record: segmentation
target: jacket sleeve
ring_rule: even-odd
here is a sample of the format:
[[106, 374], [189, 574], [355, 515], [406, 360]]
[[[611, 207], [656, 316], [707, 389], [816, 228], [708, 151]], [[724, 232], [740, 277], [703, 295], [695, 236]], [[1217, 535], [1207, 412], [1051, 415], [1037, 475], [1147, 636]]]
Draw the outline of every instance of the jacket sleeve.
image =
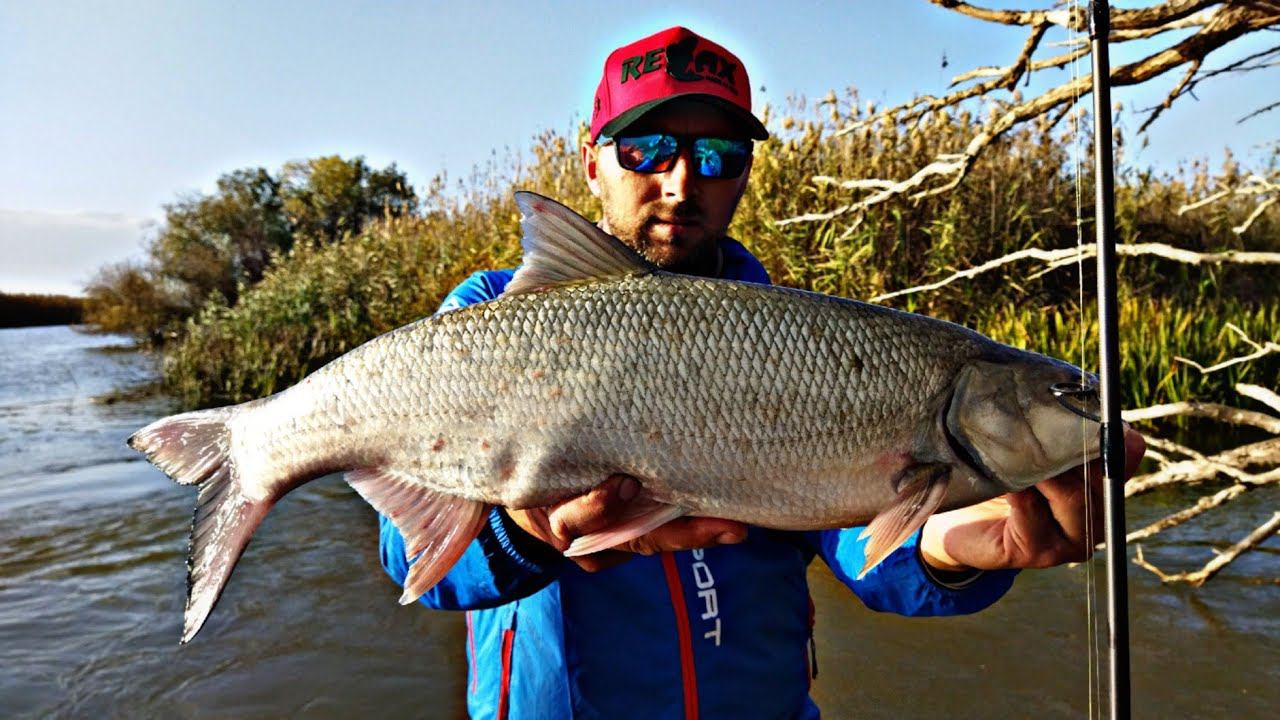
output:
[[[523, 531], [499, 508], [490, 510], [488, 522], [447, 575], [420, 599], [423, 604], [436, 609], [477, 609], [501, 605], [537, 592], [557, 577], [564, 561], [558, 553]], [[511, 273], [479, 272], [471, 276], [451, 292], [441, 304], [441, 312], [496, 298], [500, 293]], [[406, 557], [403, 536], [386, 516], [379, 516], [380, 556], [383, 567], [395, 582], [402, 586], [412, 561]]]
[[969, 614], [985, 609], [1004, 595], [1011, 588], [1017, 570], [985, 571], [956, 584], [944, 583], [927, 570], [918, 548], [920, 530], [861, 579], [856, 579], [864, 561], [866, 539], [858, 539], [862, 527], [848, 529], [805, 532], [805, 538], [812, 550], [822, 557], [838, 579], [852, 590], [866, 606], [874, 610], [912, 616], [937, 616]]
[[[421, 597], [422, 604], [435, 609], [468, 610], [495, 607], [525, 597], [539, 591], [558, 576], [563, 558], [553, 550], [525, 533], [499, 508], [490, 510], [488, 522], [460, 559], [439, 583]], [[403, 537], [391, 521], [380, 515], [380, 554], [383, 567], [396, 583], [403, 586], [411, 562], [406, 556]]]

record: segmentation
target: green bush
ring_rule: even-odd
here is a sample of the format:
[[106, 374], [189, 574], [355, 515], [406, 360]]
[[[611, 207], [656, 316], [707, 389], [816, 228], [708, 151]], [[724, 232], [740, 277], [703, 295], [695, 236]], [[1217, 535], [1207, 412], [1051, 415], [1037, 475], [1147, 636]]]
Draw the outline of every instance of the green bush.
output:
[[[777, 283], [857, 298], [920, 284], [1020, 249], [1072, 247], [1077, 242], [1076, 193], [1083, 199], [1081, 234], [1092, 242], [1091, 187], [1076, 187], [1069, 135], [1044, 123], [1022, 128], [1000, 140], [953, 193], [916, 200], [902, 198], [876, 206], [862, 216], [847, 215], [820, 222], [779, 226], [777, 220], [839, 207], [856, 195], [812, 178], [903, 178], [941, 152], [956, 151], [971, 139], [978, 126], [972, 115], [937, 113], [916, 126], [886, 122], [841, 136], [835, 130], [874, 111], [852, 96], [842, 105], [833, 96], [818, 104], [809, 121], [782, 117], [780, 131], [757, 147], [752, 180], [730, 232], [758, 254]], [[534, 139], [532, 151], [501, 165], [495, 160], [455, 186], [438, 177], [421, 190], [422, 217], [390, 218], [331, 245], [296, 247], [272, 265], [258, 285], [242, 293], [235, 307], [212, 301], [187, 324], [184, 340], [167, 350], [165, 384], [189, 405], [225, 404], [260, 397], [290, 385], [332, 358], [387, 330], [431, 313], [446, 292], [473, 270], [514, 266], [519, 260], [518, 212], [511, 197], [514, 189], [534, 189], [596, 218], [600, 209], [583, 182], [577, 154], [581, 128], [569, 133], [546, 132]], [[1268, 361], [1205, 377], [1172, 359], [1179, 355], [1207, 364], [1242, 351], [1222, 329], [1232, 321], [1258, 339], [1276, 337], [1278, 285], [1265, 279], [1275, 268], [1193, 267], [1151, 257], [1123, 259], [1122, 346], [1129, 406], [1187, 398], [1226, 399], [1235, 380], [1276, 378], [1276, 363]], [[893, 306], [959, 321], [1013, 344], [1080, 362], [1080, 325], [1084, 324], [1086, 365], [1095, 365], [1093, 312], [1078, 310], [1081, 282], [1072, 266], [1029, 280], [1033, 267], [1009, 265], [996, 272], [947, 286], [936, 292], [895, 298]], [[1243, 236], [1229, 232], [1251, 209], [1237, 199], [1179, 216], [1177, 208], [1214, 190], [1206, 167], [1194, 165], [1175, 175], [1125, 172], [1116, 195], [1120, 242], [1159, 241], [1194, 250], [1279, 250], [1280, 211], [1272, 207]], [[1092, 298], [1094, 280], [1084, 277], [1085, 296]]]

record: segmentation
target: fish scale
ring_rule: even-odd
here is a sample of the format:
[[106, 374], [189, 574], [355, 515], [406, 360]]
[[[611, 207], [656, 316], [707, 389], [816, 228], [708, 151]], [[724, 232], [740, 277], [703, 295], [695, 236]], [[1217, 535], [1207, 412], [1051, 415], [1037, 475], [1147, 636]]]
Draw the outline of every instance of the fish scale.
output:
[[525, 259], [501, 298], [433, 316], [373, 339], [270, 399], [165, 418], [137, 432], [129, 441], [178, 482], [202, 488], [193, 531], [184, 642], [200, 629], [256, 526], [279, 496], [319, 475], [342, 470], [359, 493], [394, 522], [418, 557], [407, 577], [402, 602], [412, 601], [439, 580], [482, 528], [488, 507], [532, 508], [581, 494], [617, 472], [635, 477], [642, 488], [633, 513], [617, 525], [574, 541], [567, 553], [580, 554], [617, 545], [680, 515], [705, 515], [791, 530], [867, 525], [866, 572], [938, 510], [969, 504], [1043, 480], [1080, 459], [1079, 418], [1059, 406], [1048, 389], [1081, 373], [1065, 363], [1007, 347], [951, 323], [815, 293], [662, 272], [576, 214], [548, 199], [521, 192], [516, 198], [525, 216]]
[[[517, 507], [536, 505], [594, 487], [611, 471], [635, 473], [653, 493], [667, 494], [676, 478], [692, 513], [745, 499], [737, 477], [792, 476], [796, 482], [776, 489], [770, 506], [792, 508], [787, 514], [752, 516], [756, 524], [784, 526], [812, 518], [819, 509], [807, 491], [809, 476], [848, 459], [893, 450], [888, 444], [929, 421], [957, 366], [982, 351], [982, 339], [963, 328], [921, 318], [893, 325], [896, 352], [874, 352], [885, 333], [873, 308], [813, 296], [797, 306], [795, 295], [770, 288], [732, 285], [735, 300], [725, 312], [705, 300], [725, 293], [724, 283], [664, 274], [572, 286], [453, 311], [395, 334], [386, 348], [372, 345], [317, 372], [306, 392], [341, 396], [358, 390], [366, 402], [351, 406], [357, 444], [378, 448], [389, 417], [411, 428], [384, 462], [415, 475], [434, 490], [460, 492], [471, 499]], [[512, 489], [490, 465], [465, 459], [483, 437], [512, 444], [511, 462], [537, 473]], [[523, 330], [577, 315], [585, 321], [570, 344]], [[348, 374], [363, 375], [367, 355], [376, 353], [386, 377], [411, 379], [379, 388], [347, 380]], [[936, 370], [905, 381], [912, 355], [927, 351]], [[850, 515], [865, 518], [885, 494], [876, 490]], [[477, 422], [473, 415], [478, 403], [499, 398], [492, 416]], [[321, 447], [340, 447], [323, 431], [323, 419], [310, 432]], [[668, 315], [680, 318], [684, 342], [671, 342]], [[556, 452], [572, 461], [544, 469], [537, 459]], [[531, 367], [544, 373], [537, 381], [514, 382]], [[472, 350], [460, 363], [452, 350], [462, 343]], [[348, 445], [323, 463], [342, 464]], [[420, 453], [442, 437], [444, 449]], [[823, 327], [819, 341], [806, 328]], [[284, 440], [268, 437], [263, 443], [278, 446]], [[854, 371], [848, 358], [864, 358]], [[870, 385], [862, 377], [882, 377]]]

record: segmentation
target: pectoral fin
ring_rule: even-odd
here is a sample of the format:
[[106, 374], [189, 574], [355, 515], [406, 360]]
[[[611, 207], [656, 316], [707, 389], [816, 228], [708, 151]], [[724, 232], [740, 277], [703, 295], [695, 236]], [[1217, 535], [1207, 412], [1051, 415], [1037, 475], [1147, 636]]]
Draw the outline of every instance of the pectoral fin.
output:
[[433, 586], [450, 570], [483, 527], [488, 510], [487, 504], [432, 491], [407, 473], [384, 468], [354, 470], [346, 475], [347, 482], [376, 509], [391, 520], [404, 538], [406, 557], [413, 561], [405, 580], [400, 604], [412, 603]]
[[619, 524], [604, 529], [575, 539], [564, 553], [567, 558], [584, 555], [614, 547], [643, 535], [661, 526], [686, 514], [686, 509], [658, 502], [647, 506], [639, 507]]
[[865, 562], [858, 576], [859, 580], [903, 543], [938, 509], [945, 497], [950, 475], [951, 467], [945, 464], [935, 463], [909, 466], [894, 480], [894, 487], [898, 489], [897, 498], [890, 506], [881, 511], [861, 533], [858, 539], [869, 538], [864, 551]]

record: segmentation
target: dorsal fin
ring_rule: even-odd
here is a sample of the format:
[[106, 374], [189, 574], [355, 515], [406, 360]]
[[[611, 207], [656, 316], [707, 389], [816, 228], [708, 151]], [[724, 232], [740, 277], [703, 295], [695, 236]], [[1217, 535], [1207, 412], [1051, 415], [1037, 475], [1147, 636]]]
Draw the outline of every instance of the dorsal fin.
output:
[[556, 201], [532, 192], [523, 191], [515, 193], [515, 200], [521, 211], [523, 262], [505, 289], [504, 295], [512, 295], [535, 291], [558, 285], [589, 280], [649, 273], [658, 269], [640, 255], [572, 210]]

